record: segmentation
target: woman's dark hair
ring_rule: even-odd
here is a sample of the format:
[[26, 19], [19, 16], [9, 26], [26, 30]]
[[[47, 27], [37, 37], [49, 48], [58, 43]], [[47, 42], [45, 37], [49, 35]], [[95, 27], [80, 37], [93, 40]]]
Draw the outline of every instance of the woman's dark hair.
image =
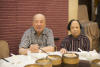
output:
[[73, 21], [77, 21], [79, 23], [80, 27], [80, 29], [82, 29], [82, 25], [80, 24], [79, 20], [72, 19], [71, 21], [70, 19], [69, 25], [68, 23], [67, 29], [70, 30], [70, 27]]

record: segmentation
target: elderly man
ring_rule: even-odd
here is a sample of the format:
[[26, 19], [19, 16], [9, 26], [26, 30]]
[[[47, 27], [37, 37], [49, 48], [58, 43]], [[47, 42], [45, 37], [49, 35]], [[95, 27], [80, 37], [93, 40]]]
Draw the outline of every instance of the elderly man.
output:
[[61, 47], [61, 48], [60, 52], [62, 53], [66, 53], [68, 51], [78, 51], [78, 47], [79, 48], [83, 50], [88, 51], [90, 50], [90, 42], [88, 38], [89, 37], [87, 37], [83, 34], [81, 34], [81, 31], [82, 27], [79, 21], [78, 20], [74, 20], [74, 19], [70, 21], [67, 27], [67, 28], [71, 33], [71, 35], [69, 35], [66, 37], [65, 38], [62, 42]]
[[21, 42], [19, 46], [19, 54], [27, 54], [28, 49], [29, 50], [33, 53], [35, 52], [39, 52], [40, 50], [41, 49], [47, 52], [55, 51], [54, 50], [54, 45], [55, 47], [54, 42], [54, 40], [53, 33], [51, 29], [46, 28], [46, 19], [44, 15], [42, 14], [36, 14], [33, 18], [33, 23], [32, 27], [25, 31], [25, 32], [21, 40]]

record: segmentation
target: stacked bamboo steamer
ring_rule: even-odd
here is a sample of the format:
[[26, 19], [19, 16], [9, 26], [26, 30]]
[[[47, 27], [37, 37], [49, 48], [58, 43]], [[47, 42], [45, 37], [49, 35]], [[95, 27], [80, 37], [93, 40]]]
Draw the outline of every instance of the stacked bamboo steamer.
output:
[[31, 64], [24, 66], [27, 67], [63, 67], [61, 65], [62, 61], [62, 57], [58, 55], [49, 55], [45, 58], [37, 59], [36, 62], [36, 64]]
[[36, 64], [31, 64], [24, 66], [27, 67], [52, 67], [52, 64], [50, 60], [46, 58], [44, 58], [36, 60]]
[[62, 60], [61, 56], [57, 55], [48, 55], [48, 57], [47, 58], [51, 60], [52, 64], [53, 67], [63, 67], [61, 66]]
[[63, 67], [78, 67], [79, 63], [79, 55], [74, 53], [67, 53], [63, 55], [62, 60], [63, 61], [62, 64]]

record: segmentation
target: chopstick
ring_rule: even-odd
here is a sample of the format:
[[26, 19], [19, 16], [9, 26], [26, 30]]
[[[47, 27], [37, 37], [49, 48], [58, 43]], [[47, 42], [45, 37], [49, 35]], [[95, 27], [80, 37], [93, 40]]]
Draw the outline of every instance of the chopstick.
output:
[[39, 48], [41, 51], [47, 54], [50, 54], [45, 51]]
[[0, 58], [3, 60], [7, 62], [10, 62], [6, 59], [4, 58]]

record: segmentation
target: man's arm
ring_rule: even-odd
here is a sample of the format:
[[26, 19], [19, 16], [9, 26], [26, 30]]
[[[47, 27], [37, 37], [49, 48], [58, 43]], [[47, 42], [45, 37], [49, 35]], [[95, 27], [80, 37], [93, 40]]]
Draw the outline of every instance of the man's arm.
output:
[[19, 48], [19, 54], [21, 54], [26, 55], [28, 51], [31, 51], [31, 53], [35, 53], [39, 52], [39, 48], [38, 44], [31, 44], [29, 48]]
[[51, 46], [46, 46], [48, 47], [39, 48], [47, 52], [51, 52], [55, 51], [55, 47]]
[[24, 55], [26, 55], [28, 50], [30, 49], [26, 48], [28, 49], [23, 48], [19, 48], [19, 54]]
[[22, 37], [21, 42], [19, 45], [19, 54], [27, 54], [27, 51], [30, 49], [28, 48], [30, 44], [29, 41], [29, 36], [30, 38], [29, 33], [30, 35], [29, 31], [26, 31]]
[[[28, 48], [19, 48], [19, 54], [23, 55], [27, 55], [27, 51], [29, 50], [33, 53], [35, 53], [39, 52], [39, 49], [34, 47], [34, 44], [32, 47]], [[54, 47], [50, 46], [46, 46], [48, 47], [39, 48], [47, 52], [53, 52], [54, 51]], [[33, 47], [35, 48], [32, 48]]]

